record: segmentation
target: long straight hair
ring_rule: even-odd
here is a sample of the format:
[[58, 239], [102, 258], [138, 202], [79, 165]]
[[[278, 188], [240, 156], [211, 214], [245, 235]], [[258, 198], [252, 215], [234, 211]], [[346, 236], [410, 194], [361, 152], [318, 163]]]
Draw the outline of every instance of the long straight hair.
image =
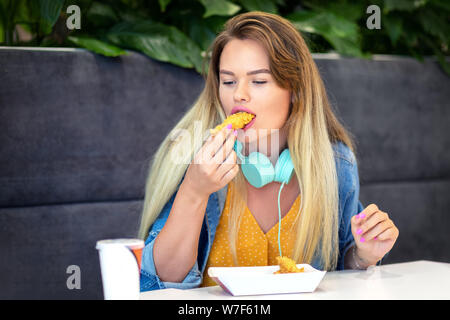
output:
[[[194, 121], [199, 123], [205, 128], [212, 128], [224, 120], [225, 116], [219, 97], [219, 66], [221, 53], [228, 42], [234, 39], [251, 39], [259, 42], [268, 54], [271, 74], [278, 85], [290, 91], [292, 96], [289, 116], [286, 124], [288, 133], [287, 142], [301, 194], [301, 202], [293, 230], [295, 239], [291, 258], [300, 263], [310, 263], [314, 258], [319, 258], [324, 269], [331, 270], [336, 268], [338, 253], [338, 205], [338, 183], [332, 144], [341, 141], [353, 151], [353, 144], [350, 136], [334, 114], [329, 103], [324, 85], [316, 65], [302, 36], [289, 21], [277, 15], [261, 12], [249, 12], [232, 17], [225, 25], [223, 31], [217, 36], [210, 49], [210, 60], [204, 88], [199, 97], [163, 141], [153, 158], [147, 180], [139, 237], [146, 239], [149, 228], [155, 220], [168, 200], [173, 194], [187, 168], [189, 161], [179, 164], [167, 159], [170, 152], [180, 145], [186, 144], [194, 135]], [[237, 266], [236, 241], [242, 215], [245, 211], [247, 200], [247, 189], [244, 175], [240, 171], [232, 181], [234, 187], [229, 189], [231, 206], [228, 235], [233, 258]], [[186, 160], [192, 159], [202, 145], [193, 145], [185, 154]], [[184, 129], [189, 135], [179, 135], [180, 129]]]

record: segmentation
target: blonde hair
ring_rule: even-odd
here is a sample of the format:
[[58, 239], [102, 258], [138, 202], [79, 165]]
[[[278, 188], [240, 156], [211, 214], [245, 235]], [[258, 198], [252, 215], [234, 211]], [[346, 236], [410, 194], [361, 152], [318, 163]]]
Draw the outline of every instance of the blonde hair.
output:
[[[211, 56], [204, 89], [191, 108], [176, 125], [162, 143], [153, 158], [147, 181], [139, 235], [143, 239], [147, 236], [148, 230], [175, 191], [189, 164], [187, 160], [181, 164], [175, 164], [167, 158], [173, 148], [182, 143], [186, 143], [190, 136], [177, 134], [182, 129], [194, 137], [194, 121], [199, 121], [203, 128], [213, 128], [226, 118], [219, 99], [219, 81], [218, 72], [221, 53], [226, 44], [233, 39], [253, 39], [263, 45], [269, 57], [271, 74], [279, 86], [289, 90], [293, 96], [289, 117], [286, 124], [288, 131], [287, 143], [294, 166], [301, 194], [301, 203], [294, 228], [295, 240], [292, 258], [299, 263], [310, 263], [314, 258], [319, 258], [324, 269], [331, 270], [336, 268], [338, 253], [338, 209], [339, 205], [337, 176], [332, 143], [341, 141], [353, 151], [353, 143], [348, 133], [335, 116], [329, 103], [323, 82], [306, 44], [301, 35], [288, 20], [276, 15], [262, 12], [248, 12], [234, 17], [227, 22], [224, 29], [216, 38], [211, 47]], [[234, 188], [230, 188], [231, 204], [229, 237], [231, 250], [237, 266], [236, 242], [240, 221], [247, 203], [245, 178], [240, 170], [232, 181]], [[186, 159], [192, 159], [202, 145], [195, 145], [186, 154]]]

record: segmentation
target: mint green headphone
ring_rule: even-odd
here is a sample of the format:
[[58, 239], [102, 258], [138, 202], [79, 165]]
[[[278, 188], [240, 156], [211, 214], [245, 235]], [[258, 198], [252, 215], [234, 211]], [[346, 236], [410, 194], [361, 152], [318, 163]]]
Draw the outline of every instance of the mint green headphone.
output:
[[280, 155], [274, 168], [271, 162], [267, 156], [259, 152], [253, 152], [247, 157], [242, 154], [243, 144], [238, 140], [235, 141], [234, 149], [238, 157], [241, 161], [241, 169], [248, 182], [253, 186], [257, 188], [260, 188], [273, 181], [288, 184], [292, 176], [294, 169], [290, 154], [289, 149], [285, 149]]
[[241, 169], [245, 177], [250, 184], [256, 188], [260, 188], [273, 181], [280, 182], [281, 184], [278, 194], [278, 216], [279, 220], [278, 227], [278, 239], [279, 255], [282, 256], [281, 243], [280, 237], [281, 231], [281, 213], [280, 200], [281, 192], [285, 184], [288, 184], [294, 171], [294, 167], [290, 155], [289, 149], [285, 149], [280, 155], [274, 168], [270, 160], [264, 154], [257, 152], [253, 152], [247, 157], [242, 154], [243, 145], [239, 140], [235, 140], [234, 149], [238, 157], [241, 161]]

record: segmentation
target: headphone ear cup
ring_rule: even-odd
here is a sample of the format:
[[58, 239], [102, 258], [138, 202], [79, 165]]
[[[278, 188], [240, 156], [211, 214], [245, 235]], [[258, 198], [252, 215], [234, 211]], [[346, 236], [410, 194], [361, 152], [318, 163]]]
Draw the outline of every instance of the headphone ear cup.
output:
[[294, 168], [292, 160], [290, 156], [290, 154], [289, 149], [285, 149], [280, 155], [275, 167], [275, 176], [274, 180], [278, 182], [288, 184], [291, 178], [294, 171]]
[[247, 157], [245, 157], [242, 153], [243, 146], [241, 142], [240, 141], [236, 139], [235, 142], [234, 147], [233, 147], [236, 153], [238, 158], [241, 162], [242, 163], [246, 163]]
[[288, 184], [294, 171], [293, 163], [290, 156], [289, 149], [285, 149], [278, 158], [275, 168], [273, 166], [270, 160], [264, 154], [257, 152], [253, 152], [247, 157], [242, 154], [243, 144], [236, 139], [234, 147], [238, 157], [241, 161], [241, 168], [242, 172], [249, 183], [256, 188], [260, 188], [273, 181]]
[[242, 164], [241, 168], [244, 175], [251, 185], [257, 188], [260, 188], [273, 181], [275, 174], [275, 170], [272, 164], [268, 158], [263, 154], [258, 152], [254, 152], [249, 155], [247, 164]]

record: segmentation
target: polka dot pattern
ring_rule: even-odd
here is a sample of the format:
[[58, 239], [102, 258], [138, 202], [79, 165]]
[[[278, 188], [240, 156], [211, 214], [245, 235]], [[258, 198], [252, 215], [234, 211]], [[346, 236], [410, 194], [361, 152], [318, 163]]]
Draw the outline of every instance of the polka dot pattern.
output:
[[[244, 214], [242, 218], [237, 241], [237, 257], [239, 266], [260, 266], [277, 265], [275, 257], [279, 256], [278, 241], [278, 223], [275, 225], [266, 233], [262, 231], [249, 209], [246, 207]], [[202, 287], [207, 286], [218, 285], [208, 276], [207, 271], [209, 267], [229, 267], [234, 266], [228, 236], [228, 221], [230, 209], [230, 197], [232, 186], [230, 182], [223, 211], [216, 230], [216, 234], [204, 273]], [[294, 202], [290, 210], [281, 220], [281, 231], [280, 240], [282, 253], [289, 256], [292, 252], [294, 241], [293, 235], [291, 229], [294, 223], [300, 204], [300, 194]]]

